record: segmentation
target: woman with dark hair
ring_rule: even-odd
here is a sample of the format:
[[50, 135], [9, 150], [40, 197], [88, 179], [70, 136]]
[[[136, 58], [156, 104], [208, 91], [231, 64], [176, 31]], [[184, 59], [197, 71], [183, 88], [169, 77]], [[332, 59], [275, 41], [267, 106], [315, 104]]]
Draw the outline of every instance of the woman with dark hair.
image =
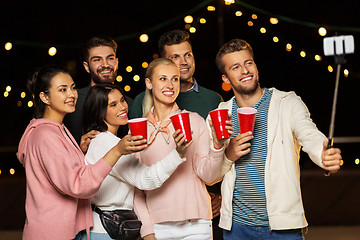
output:
[[33, 97], [35, 117], [27, 127], [20, 141], [17, 154], [19, 161], [24, 165], [26, 174], [26, 199], [25, 203], [26, 219], [23, 234], [23, 239], [78, 239], [80, 236], [79, 232], [85, 229], [88, 231], [93, 224], [90, 202], [88, 199], [95, 195], [104, 179], [108, 175], [120, 156], [144, 149], [146, 145], [142, 146], [146, 141], [136, 137], [132, 137], [134, 147], [126, 147], [122, 144], [117, 144], [93, 165], [86, 165], [83, 153], [74, 139], [63, 123], [64, 115], [75, 111], [75, 105], [78, 97], [74, 82], [69, 73], [60, 67], [50, 66], [37, 70], [28, 81], [28, 88]]
[[[133, 202], [135, 187], [144, 190], [151, 190], [159, 187], [166, 181], [179, 165], [185, 161], [184, 156], [188, 146], [181, 144], [184, 142], [183, 135], [173, 134], [177, 148], [172, 151], [160, 161], [150, 167], [141, 164], [137, 158], [133, 154], [122, 156], [105, 179], [96, 195], [91, 198], [91, 203], [95, 205], [103, 211], [122, 210], [128, 210], [133, 211]], [[127, 124], [128, 105], [121, 90], [116, 85], [110, 84], [97, 84], [91, 88], [85, 102], [83, 114], [83, 127], [85, 132], [96, 130], [101, 132], [95, 138], [91, 140], [85, 159], [87, 164], [96, 164], [99, 158], [108, 152], [112, 147], [120, 142], [129, 141], [133, 136], [127, 135], [121, 139], [116, 136], [119, 126]], [[90, 236], [92, 240], [105, 239], [111, 239], [102, 224], [98, 212], [93, 212], [94, 225], [91, 230]]]

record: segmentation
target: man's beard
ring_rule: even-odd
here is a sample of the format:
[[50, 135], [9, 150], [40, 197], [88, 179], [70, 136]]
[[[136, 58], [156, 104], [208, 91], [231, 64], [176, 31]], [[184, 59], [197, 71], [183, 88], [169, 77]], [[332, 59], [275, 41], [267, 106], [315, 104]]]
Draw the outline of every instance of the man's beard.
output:
[[91, 78], [95, 84], [109, 83], [113, 83], [115, 80], [115, 76], [116, 74], [112, 68], [102, 68], [97, 71], [100, 72], [106, 69], [111, 70], [112, 74], [109, 76], [104, 78], [100, 78], [100, 76], [96, 73], [90, 69], [90, 74]]
[[250, 95], [254, 94], [259, 86], [259, 82], [257, 79], [254, 83], [254, 85], [250, 88], [244, 88], [240, 86], [238, 86], [235, 88], [234, 88], [236, 92], [242, 95]]

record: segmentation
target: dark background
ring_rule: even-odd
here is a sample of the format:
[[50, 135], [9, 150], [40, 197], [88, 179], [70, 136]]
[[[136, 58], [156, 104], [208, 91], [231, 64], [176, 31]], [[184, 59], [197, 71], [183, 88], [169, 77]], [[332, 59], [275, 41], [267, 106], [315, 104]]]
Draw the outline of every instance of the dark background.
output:
[[[27, 77], [36, 67], [54, 63], [64, 65], [70, 72], [79, 87], [87, 86], [90, 80], [82, 65], [81, 48], [84, 42], [93, 35], [106, 34], [114, 38], [118, 44], [119, 72], [124, 80], [118, 84], [122, 86], [129, 85], [132, 89], [126, 94], [133, 98], [145, 88], [143, 81], [144, 71], [140, 64], [145, 61], [149, 63], [157, 52], [157, 40], [163, 32], [175, 29], [184, 29], [185, 25], [183, 18], [190, 14], [194, 19], [192, 26], [196, 27], [196, 32], [190, 34], [196, 61], [195, 77], [199, 84], [218, 92], [227, 100], [234, 95], [231, 91], [227, 93], [221, 89], [221, 76], [214, 63], [215, 56], [221, 44], [233, 38], [241, 38], [247, 40], [253, 47], [262, 87], [274, 87], [286, 91], [294, 91], [301, 96], [311, 112], [313, 120], [321, 131], [328, 135], [335, 81], [336, 66], [332, 57], [324, 57], [322, 47], [323, 38], [316, 32], [321, 25], [328, 28], [327, 36], [342, 35], [353, 35], [355, 39], [355, 54], [346, 56], [347, 62], [341, 67], [350, 70], [348, 78], [341, 74], [334, 136], [360, 136], [359, 91], [360, 72], [359, 68], [360, 60], [357, 50], [359, 43], [360, 24], [358, 18], [360, 4], [358, 0], [328, 1], [276, 1], [246, 0], [227, 6], [220, 0], [196, 1], [192, 0], [172, 1], [74, 1], [38, 1], [2, 0], [0, 8], [0, 103], [1, 111], [0, 158], [0, 183], [8, 187], [5, 193], [14, 189], [8, 184], [18, 181], [23, 185], [24, 170], [15, 157], [19, 140], [32, 115], [32, 109], [26, 106], [30, 96], [20, 99], [20, 93], [24, 91]], [[360, 143], [343, 143], [336, 146], [341, 147], [344, 161], [343, 170], [359, 172], [359, 165], [355, 165], [355, 159], [360, 157], [359, 149]], [[304, 153], [300, 163], [304, 170], [317, 168]], [[146, 44], [139, 41], [139, 36], [144, 33], [149, 34], [149, 40]], [[57, 54], [51, 58], [47, 52], [51, 46], [57, 47]], [[272, 15], [280, 20], [277, 25], [271, 25], [269, 19]], [[12, 87], [9, 97], [5, 98], [3, 94], [7, 85]], [[4, 50], [4, 44], [9, 41], [14, 45], [10, 51]], [[291, 43], [293, 47], [291, 53], [285, 50], [286, 43]], [[319, 63], [313, 59], [316, 53], [324, 58]], [[206, 10], [208, 5], [216, 6], [216, 11], [210, 12]], [[132, 79], [135, 74], [140, 75], [140, 81], [134, 83]], [[133, 66], [133, 71], [129, 74], [125, 70], [126, 66]], [[299, 56], [301, 49], [307, 53], [305, 59]], [[199, 18], [206, 18], [206, 24], [199, 24]], [[264, 26], [267, 31], [264, 35], [258, 30]], [[271, 41], [275, 35], [279, 38], [278, 44]], [[329, 64], [335, 69], [331, 74], [327, 69]], [[234, 15], [238, 10], [244, 14], [240, 17]], [[15, 169], [14, 176], [9, 173], [10, 167]], [[255, 24], [251, 27], [247, 26], [250, 20]], [[255, 14], [259, 17], [255, 20], [250, 17]], [[21, 107], [17, 106], [18, 101], [22, 102]], [[21, 180], [14, 180], [17, 175]]]

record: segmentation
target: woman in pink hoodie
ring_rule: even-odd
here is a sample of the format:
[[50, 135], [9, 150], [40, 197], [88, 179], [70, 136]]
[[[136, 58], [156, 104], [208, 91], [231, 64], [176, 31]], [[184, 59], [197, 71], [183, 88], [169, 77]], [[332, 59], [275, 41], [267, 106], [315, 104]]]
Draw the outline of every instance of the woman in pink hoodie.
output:
[[93, 165], [85, 165], [84, 155], [75, 140], [62, 122], [65, 115], [75, 111], [75, 106], [77, 99], [77, 93], [74, 82], [69, 74], [60, 67], [51, 66], [42, 68], [36, 72], [28, 82], [28, 88], [34, 99], [35, 118], [31, 120], [22, 137], [19, 146], [17, 156], [20, 162], [24, 165], [26, 174], [26, 200], [25, 204], [26, 218], [23, 234], [23, 239], [53, 239], [74, 239], [80, 231], [85, 230], [89, 233], [89, 229], [93, 224], [92, 213], [89, 199], [96, 194], [102, 182], [109, 173], [120, 156], [143, 150], [147, 145], [140, 145], [147, 142], [139, 136], [127, 138], [117, 144], [102, 158]]

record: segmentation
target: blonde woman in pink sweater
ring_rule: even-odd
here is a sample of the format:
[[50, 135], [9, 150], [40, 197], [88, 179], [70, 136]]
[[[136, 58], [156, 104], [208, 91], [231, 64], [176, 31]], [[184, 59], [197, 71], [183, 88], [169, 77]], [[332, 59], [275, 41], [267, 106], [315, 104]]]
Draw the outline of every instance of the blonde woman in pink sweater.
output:
[[70, 75], [63, 68], [51, 66], [42, 68], [36, 72], [28, 82], [28, 88], [34, 99], [35, 118], [31, 120], [22, 137], [18, 149], [17, 157], [24, 166], [26, 174], [26, 199], [25, 203], [26, 219], [23, 234], [23, 240], [36, 240], [57, 239], [61, 240], [78, 239], [80, 236], [79, 232], [86, 229], [89, 234], [89, 228], [93, 225], [92, 212], [89, 199], [96, 194], [102, 182], [109, 173], [120, 156], [143, 150], [147, 145], [140, 146], [147, 141], [139, 136], [132, 137], [118, 143], [94, 165], [85, 165], [84, 156], [80, 148], [63, 123], [64, 116], [68, 113], [74, 112], [77, 99], [77, 93], [74, 82]]
[[[211, 143], [205, 121], [196, 113], [190, 112], [190, 118], [192, 133], [192, 139], [185, 155], [187, 161], [181, 164], [164, 184], [160, 188], [149, 191], [136, 190], [134, 204], [135, 211], [142, 222], [141, 236], [146, 240], [153, 239], [176, 239], [207, 240], [212, 239], [211, 216], [212, 216], [210, 198], [204, 183], [210, 183], [216, 178], [223, 160], [224, 149], [223, 143], [215, 140]], [[170, 119], [172, 115], [181, 112], [175, 101], [180, 89], [180, 74], [178, 66], [171, 60], [164, 58], [160, 58], [151, 62], [146, 72], [146, 91], [143, 104], [144, 115], [148, 118], [149, 147], [138, 154], [141, 162], [147, 165], [152, 165], [172, 151], [176, 146], [174, 142], [168, 139], [175, 131]]]

